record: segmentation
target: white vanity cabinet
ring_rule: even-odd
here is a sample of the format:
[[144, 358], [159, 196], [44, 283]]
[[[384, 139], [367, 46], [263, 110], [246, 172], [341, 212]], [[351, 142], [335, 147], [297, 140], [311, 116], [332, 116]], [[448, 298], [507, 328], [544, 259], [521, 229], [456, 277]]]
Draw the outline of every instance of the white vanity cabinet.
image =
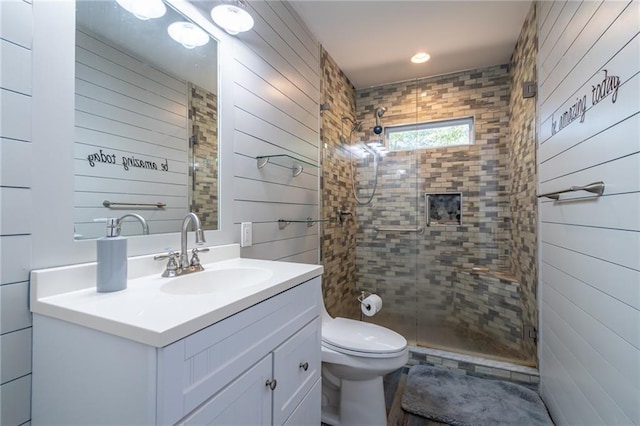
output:
[[[320, 380], [320, 367], [319, 356], [314, 348], [319, 344], [320, 333], [319, 320], [315, 319], [274, 351], [263, 358], [213, 397], [186, 417], [180, 424], [191, 425], [213, 424], [226, 425], [236, 424], [247, 425], [289, 424], [296, 425], [318, 425], [320, 416]], [[292, 422], [286, 422], [290, 417]]]
[[158, 348], [39, 314], [34, 315], [33, 413], [32, 424], [125, 424], [316, 425], [320, 425], [320, 403], [321, 333], [319, 316], [321, 299], [320, 278], [317, 277], [254, 305], [167, 346]]

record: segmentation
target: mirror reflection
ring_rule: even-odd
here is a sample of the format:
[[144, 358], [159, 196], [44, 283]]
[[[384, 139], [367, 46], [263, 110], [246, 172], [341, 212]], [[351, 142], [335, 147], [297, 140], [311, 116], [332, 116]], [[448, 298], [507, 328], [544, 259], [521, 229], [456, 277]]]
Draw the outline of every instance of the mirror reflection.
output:
[[[217, 41], [161, 1], [144, 0], [143, 4], [157, 7], [151, 10], [137, 8], [132, 0], [80, 0], [76, 2], [75, 129], [74, 153], [75, 159], [74, 236], [77, 240], [104, 237], [105, 224], [100, 219], [135, 213], [146, 218], [150, 234], [178, 232], [185, 214], [190, 211], [197, 213], [206, 231], [218, 229], [218, 116]], [[122, 226], [122, 235], [141, 235], [140, 223], [126, 219]]]

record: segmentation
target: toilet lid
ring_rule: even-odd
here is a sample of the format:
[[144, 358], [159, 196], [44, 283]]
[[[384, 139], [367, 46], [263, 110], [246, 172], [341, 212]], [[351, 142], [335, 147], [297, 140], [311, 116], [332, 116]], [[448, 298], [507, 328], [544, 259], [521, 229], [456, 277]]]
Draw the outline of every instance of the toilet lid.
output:
[[351, 351], [374, 354], [386, 354], [399, 352], [405, 349], [407, 342], [405, 338], [399, 334], [391, 330], [374, 324], [342, 318], [337, 318], [322, 323], [322, 340], [330, 345], [335, 349], [343, 349]]

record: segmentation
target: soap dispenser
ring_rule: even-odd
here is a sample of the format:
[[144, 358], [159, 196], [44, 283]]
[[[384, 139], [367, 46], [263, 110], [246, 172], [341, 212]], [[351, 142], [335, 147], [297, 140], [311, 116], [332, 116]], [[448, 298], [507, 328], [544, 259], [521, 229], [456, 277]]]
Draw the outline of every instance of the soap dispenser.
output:
[[127, 288], [127, 239], [120, 236], [120, 220], [116, 218], [107, 218], [106, 236], [97, 240], [97, 292], [113, 292], [123, 290]]

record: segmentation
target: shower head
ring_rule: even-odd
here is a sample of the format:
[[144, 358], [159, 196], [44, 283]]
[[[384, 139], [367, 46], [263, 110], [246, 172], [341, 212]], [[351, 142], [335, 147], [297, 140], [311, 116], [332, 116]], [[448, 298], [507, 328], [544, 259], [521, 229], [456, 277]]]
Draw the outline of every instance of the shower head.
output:
[[375, 109], [375, 120], [376, 124], [374, 128], [374, 133], [378, 135], [382, 133], [383, 129], [381, 125], [380, 119], [384, 114], [386, 112], [386, 108], [381, 106], [380, 106]]

